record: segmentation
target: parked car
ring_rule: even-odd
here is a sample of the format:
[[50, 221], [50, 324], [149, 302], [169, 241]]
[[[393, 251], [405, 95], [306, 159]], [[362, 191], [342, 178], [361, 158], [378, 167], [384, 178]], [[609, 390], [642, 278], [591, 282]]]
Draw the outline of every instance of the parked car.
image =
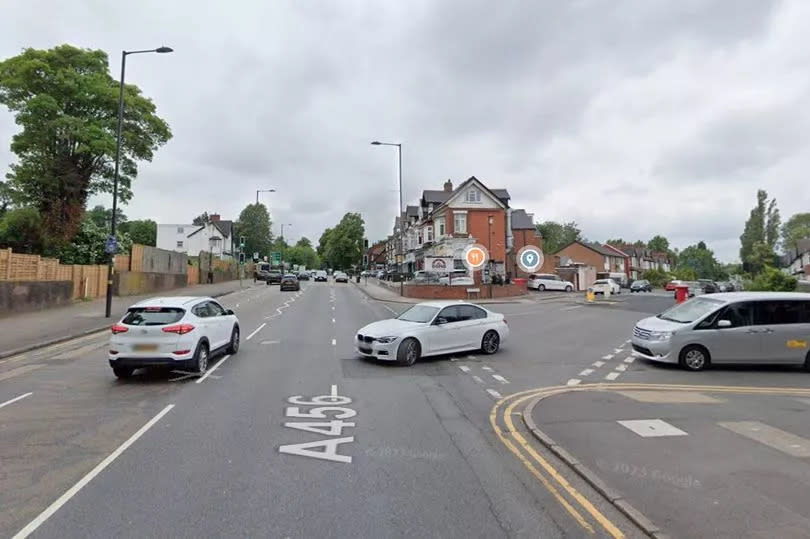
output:
[[282, 275], [281, 271], [277, 270], [272, 270], [267, 273], [266, 282], [267, 285], [274, 284], [281, 284]]
[[419, 302], [395, 318], [376, 322], [365, 326], [358, 331], [355, 340], [358, 353], [363, 356], [383, 360], [396, 361], [403, 365], [412, 365], [421, 357], [452, 353], [469, 350], [481, 350], [486, 354], [495, 354], [509, 335], [509, 329], [503, 315], [469, 303], [454, 301]]
[[300, 291], [300, 283], [296, 275], [291, 273], [283, 275], [282, 279], [280, 283], [280, 290], [283, 291], [287, 290]]
[[709, 279], [699, 279], [698, 282], [702, 289], [704, 294], [710, 294], [719, 292], [719, 286], [713, 281]]
[[735, 289], [734, 284], [728, 281], [722, 281], [717, 283], [719, 293], [720, 292], [730, 292], [735, 291]]
[[328, 280], [328, 276], [325, 270], [319, 270], [315, 272], [314, 281], [317, 282], [327, 282]]
[[306, 271], [303, 271], [298, 273], [297, 277], [299, 281], [306, 280], [310, 280], [310, 273]]
[[129, 378], [137, 368], [154, 367], [170, 367], [188, 370], [201, 374], [206, 372], [211, 357], [220, 352], [235, 354], [239, 351], [240, 331], [239, 321], [233, 311], [225, 309], [211, 297], [157, 297], [138, 302], [130, 307], [120, 321], [112, 326], [107, 359], [117, 378]]
[[685, 369], [699, 371], [715, 363], [737, 363], [798, 364], [810, 370], [810, 354], [807, 343], [810, 332], [810, 301], [806, 293], [786, 292], [731, 292], [698, 297], [677, 305], [658, 315], [639, 321], [634, 328], [631, 342], [635, 355], [653, 361], [679, 364]]
[[571, 282], [563, 280], [559, 276], [552, 274], [532, 274], [527, 282], [527, 286], [528, 288], [540, 291], [549, 290], [560, 290], [570, 292], [574, 290], [574, 286]]
[[470, 277], [465, 274], [459, 275], [453, 274], [452, 277], [448, 276], [443, 276], [438, 279], [438, 284], [444, 285], [461, 286], [471, 286], [475, 284], [474, 279]]
[[637, 280], [632, 283], [630, 287], [630, 292], [652, 292], [653, 288], [651, 284], [648, 280], [641, 279], [643, 280]]
[[683, 281], [679, 280], [673, 280], [668, 282], [665, 286], [665, 291], [675, 291], [677, 286], [683, 283]]
[[612, 294], [621, 294], [621, 289], [618, 283], [617, 283], [612, 279], [600, 279], [593, 282], [592, 288], [595, 294], [602, 294], [604, 295], [606, 291]]
[[378, 270], [376, 273], [376, 278], [379, 279], [384, 279], [385, 277], [385, 271], [383, 270]]
[[334, 279], [336, 283], [338, 282], [347, 283], [349, 279], [347, 274], [343, 272], [339, 271], [338, 271], [334, 273]]
[[266, 281], [269, 275], [271, 267], [269, 263], [258, 263], [254, 272], [254, 280], [259, 281]]

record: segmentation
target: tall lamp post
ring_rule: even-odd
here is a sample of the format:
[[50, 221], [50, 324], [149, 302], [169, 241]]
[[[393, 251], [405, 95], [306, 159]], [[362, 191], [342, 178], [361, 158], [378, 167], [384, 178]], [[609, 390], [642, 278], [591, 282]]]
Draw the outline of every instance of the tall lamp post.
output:
[[[281, 231], [280, 238], [283, 243], [284, 241], [284, 227], [286, 226], [291, 228], [292, 224], [281, 224]], [[283, 250], [282, 251], [282, 274], [284, 271]]]
[[399, 224], [399, 249], [400, 253], [397, 265], [400, 281], [400, 295], [404, 297], [404, 283], [402, 275], [402, 264], [404, 256], [404, 224], [402, 214], [402, 143], [393, 143], [374, 141], [370, 144], [377, 146], [381, 145], [397, 147], [398, 159], [398, 174], [399, 196], [399, 203], [397, 216]]
[[265, 193], [263, 192], [272, 193], [276, 191], [277, 190], [273, 189], [257, 189], [256, 192], [256, 204], [260, 203], [259, 202], [259, 193]]
[[[121, 139], [124, 105], [124, 89], [126, 57], [131, 54], [154, 53], [170, 53], [174, 51], [171, 47], [164, 46], [154, 49], [130, 51], [122, 51], [121, 68], [121, 72], [119, 86], [119, 98], [116, 137], [116, 150], [114, 168], [114, 185], [111, 224], [111, 231], [110, 242], [114, 244], [116, 231], [117, 197], [119, 174], [119, 169], [121, 146]], [[111, 315], [111, 313], [114, 251], [109, 253], [105, 316], [108, 319]]]

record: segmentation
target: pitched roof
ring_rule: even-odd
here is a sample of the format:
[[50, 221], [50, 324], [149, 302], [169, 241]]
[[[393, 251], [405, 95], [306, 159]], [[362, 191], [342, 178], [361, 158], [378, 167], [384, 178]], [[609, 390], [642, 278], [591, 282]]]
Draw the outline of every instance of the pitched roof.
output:
[[426, 205], [432, 203], [435, 205], [442, 204], [446, 202], [456, 193], [462, 188], [466, 186], [471, 180], [476, 180], [496, 198], [501, 201], [504, 205], [508, 206], [508, 202], [511, 197], [506, 189], [489, 189], [479, 180], [475, 176], [471, 176], [470, 178], [461, 184], [452, 191], [436, 190], [423, 190], [422, 199]]
[[218, 220], [211, 223], [224, 235], [222, 236], [230, 237], [233, 229], [233, 221], [227, 220]]
[[417, 206], [413, 206], [409, 205], [407, 206], [406, 207], [406, 216], [409, 217], [418, 217], [419, 213], [419, 207]]
[[490, 189], [491, 192], [499, 199], [503, 202], [508, 205], [508, 202], [511, 198], [509, 194], [507, 189]]
[[582, 243], [587, 247], [588, 247], [597, 252], [606, 256], [613, 256], [611, 257], [621, 256], [616, 252], [609, 248], [599, 243], [594, 242], [592, 243]]
[[609, 244], [604, 244], [603, 246], [608, 250], [613, 252], [616, 255], [623, 256], [627, 257], [630, 254], [625, 250], [616, 246]]
[[453, 192], [449, 192], [441, 190], [424, 190], [422, 197], [426, 204], [441, 204], [445, 202], [449, 199]]
[[512, 230], [534, 229], [533, 217], [531, 214], [527, 214], [524, 209], [513, 209], [511, 215], [511, 226]]

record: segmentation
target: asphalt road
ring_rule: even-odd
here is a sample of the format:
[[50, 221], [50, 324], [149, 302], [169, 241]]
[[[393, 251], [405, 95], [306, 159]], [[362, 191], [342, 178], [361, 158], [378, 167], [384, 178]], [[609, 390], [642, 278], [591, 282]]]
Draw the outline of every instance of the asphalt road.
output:
[[[0, 361], [0, 537], [40, 537], [487, 537], [643, 537], [639, 526], [534, 437], [510, 403], [543, 387], [575, 388], [592, 384], [706, 383], [785, 385], [795, 382], [795, 370], [728, 369], [691, 373], [632, 360], [627, 343], [634, 322], [673, 304], [670, 295], [621, 295], [616, 302], [585, 305], [579, 295], [488, 307], [506, 315], [512, 337], [494, 357], [476, 353], [426, 359], [409, 368], [358, 359], [352, 342], [358, 327], [408, 307], [372, 301], [353, 284], [305, 283], [298, 294], [262, 284], [220, 299], [240, 317], [243, 339], [239, 354], [215, 362], [203, 378], [175, 372], [144, 372], [127, 381], [116, 380], [106, 362], [107, 334], [99, 334]], [[707, 529], [722, 531], [722, 521]]]

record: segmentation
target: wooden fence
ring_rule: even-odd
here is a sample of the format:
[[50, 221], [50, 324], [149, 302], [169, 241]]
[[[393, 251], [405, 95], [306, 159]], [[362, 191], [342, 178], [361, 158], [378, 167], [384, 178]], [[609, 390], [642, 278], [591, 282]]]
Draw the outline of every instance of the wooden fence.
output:
[[44, 258], [38, 255], [32, 255], [13, 253], [11, 248], [7, 249], [0, 249], [0, 280], [13, 281], [73, 281], [73, 299], [85, 297], [93, 298], [106, 295], [107, 285], [107, 267], [103, 265], [60, 265], [59, 260], [51, 258]]

